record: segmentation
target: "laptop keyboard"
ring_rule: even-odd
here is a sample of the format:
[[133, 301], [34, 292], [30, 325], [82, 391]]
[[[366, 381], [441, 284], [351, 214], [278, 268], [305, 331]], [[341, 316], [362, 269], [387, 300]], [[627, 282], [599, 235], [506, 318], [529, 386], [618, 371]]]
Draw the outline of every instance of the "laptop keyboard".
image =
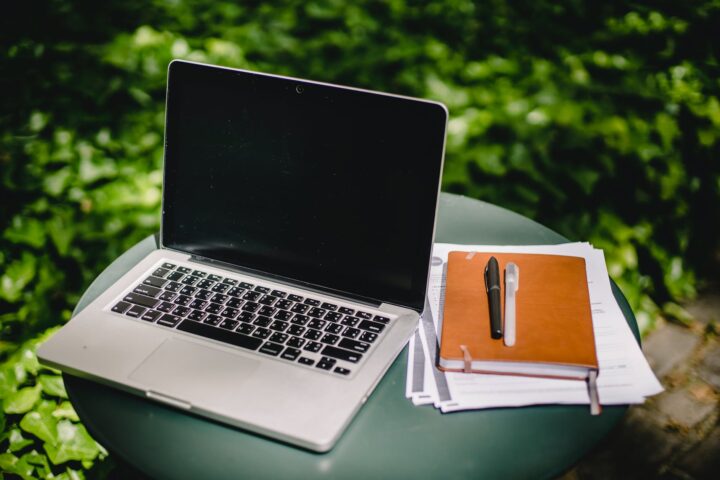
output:
[[240, 347], [301, 365], [332, 372], [339, 375], [349, 375], [380, 337], [390, 321], [390, 317], [270, 287], [167, 262], [163, 262], [122, 298], [108, 307], [112, 312]]

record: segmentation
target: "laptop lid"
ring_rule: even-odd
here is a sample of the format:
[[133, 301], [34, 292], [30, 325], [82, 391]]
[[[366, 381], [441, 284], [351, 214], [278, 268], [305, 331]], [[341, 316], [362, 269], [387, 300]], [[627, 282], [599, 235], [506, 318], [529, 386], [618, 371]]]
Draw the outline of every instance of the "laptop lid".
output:
[[162, 229], [161, 242], [164, 247], [333, 293], [379, 303], [390, 303], [422, 311], [424, 305], [444, 149], [447, 110], [439, 103], [272, 75], [173, 60], [168, 75]]

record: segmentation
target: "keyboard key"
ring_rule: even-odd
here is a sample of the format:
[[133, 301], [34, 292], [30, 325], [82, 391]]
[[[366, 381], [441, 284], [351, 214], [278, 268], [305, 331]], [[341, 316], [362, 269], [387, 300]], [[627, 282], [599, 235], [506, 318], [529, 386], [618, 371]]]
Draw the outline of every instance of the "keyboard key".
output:
[[127, 302], [121, 301], [111, 308], [112, 311], [121, 314], [126, 312], [132, 305]]
[[239, 310], [232, 308], [226, 308], [222, 311], [221, 316], [228, 318], [234, 318], [238, 315], [239, 311]]
[[289, 325], [288, 323], [283, 321], [277, 320], [276, 320], [271, 324], [270, 329], [275, 330], [273, 331], [283, 332], [286, 330]]
[[334, 372], [342, 375], [348, 375], [350, 372], [351, 371], [347, 369], [342, 367], [335, 367]]
[[308, 342], [304, 348], [304, 350], [312, 352], [317, 352], [324, 346], [320, 343], [316, 342], [312, 341], [314, 342]]
[[187, 315], [193, 310], [189, 308], [183, 306], [179, 306], [174, 309], [173, 314], [181, 317], [185, 317]]
[[251, 312], [242, 311], [237, 318], [239, 320], [243, 322], [251, 322], [255, 319], [256, 315]]
[[204, 300], [209, 300], [213, 295], [213, 293], [208, 290], [199, 290], [195, 295], [195, 297]]
[[197, 291], [197, 288], [189, 286], [185, 286], [178, 292], [182, 295], [191, 296]]
[[246, 290], [236, 287], [232, 287], [226, 292], [228, 296], [236, 297], [240, 297], [245, 291]]
[[333, 311], [329, 312], [325, 315], [324, 319], [329, 321], [336, 322], [341, 319], [343, 315], [337, 312], [331, 312]]
[[229, 330], [233, 330], [238, 326], [239, 322], [235, 320], [225, 319], [219, 325], [220, 328], [223, 328]]
[[310, 328], [318, 329], [319, 330], [323, 329], [327, 322], [323, 320], [313, 319], [306, 325]]
[[258, 292], [249, 291], [244, 294], [242, 298], [245, 300], [251, 301], [255, 301], [262, 296], [262, 294]]
[[279, 298], [285, 298], [285, 297], [287, 294], [285, 292], [277, 290], [272, 290], [271, 295], [272, 295]]
[[168, 281], [157, 277], [151, 276], [142, 281], [144, 285], [146, 285], [155, 287], [160, 288], [164, 286]]
[[217, 315], [213, 314], [207, 316], [203, 322], [205, 324], [216, 326], [222, 321], [224, 320], [223, 318]]
[[362, 358], [362, 354], [348, 351], [343, 349], [334, 347], [327, 344], [323, 349], [321, 353], [324, 355], [346, 361], [353, 363], [356, 363]]
[[[166, 290], [162, 292], [158, 298], [159, 300], [168, 301], [172, 301], [177, 295], [177, 294]], [[149, 287], [147, 288], [151, 288], [153, 287]]]
[[266, 342], [259, 350], [259, 352], [273, 356], [277, 356], [283, 349], [284, 346], [269, 342]]
[[269, 339], [271, 341], [278, 343], [284, 343], [289, 337], [289, 335], [282, 333], [278, 332], [274, 332]]
[[213, 292], [224, 293], [230, 288], [230, 286], [225, 284], [222, 284], [218, 283], [211, 289]]
[[271, 334], [271, 331], [265, 328], [259, 327], [254, 331], [253, 336], [258, 338], [265, 339]]
[[178, 267], [177, 270], [178, 272], [183, 273], [188, 273], [192, 272], [192, 268], [182, 267]]
[[208, 275], [206, 274], [208, 273], [197, 270], [196, 270], [192, 272], [192, 276], [193, 275], [197, 277], [204, 278]]
[[138, 294], [134, 293], [129, 293], [124, 297], [124, 301], [143, 306], [149, 308], [154, 308], [160, 301], [153, 298]]
[[261, 286], [257, 286], [253, 289], [256, 291], [264, 294], [270, 292], [270, 288]]
[[260, 315], [269, 316], [269, 317], [273, 315], [276, 311], [276, 309], [275, 308], [264, 305], [256, 312]]
[[193, 310], [187, 317], [188, 319], [196, 321], [202, 321], [207, 315], [208, 314], [200, 310]]
[[213, 327], [206, 324], [185, 320], [178, 326], [178, 330], [195, 334], [219, 341], [235, 345], [246, 349], [255, 350], [262, 344], [262, 340], [253, 337], [230, 331]]
[[255, 285], [245, 282], [241, 282], [239, 285], [241, 288], [249, 290], [253, 288], [254, 286]]
[[339, 313], [347, 315], [352, 315], [356, 312], [354, 310], [346, 307], [340, 307], [338, 310]]
[[360, 311], [357, 311], [355, 315], [356, 316], [362, 319], [369, 319], [373, 316], [369, 313]]
[[316, 362], [312, 359], [307, 357], [300, 357], [300, 360], [299, 358], [298, 363], [305, 365], [311, 366]]
[[307, 314], [309, 316], [317, 318], [322, 318], [325, 314], [327, 311], [321, 308], [313, 307], [315, 308], [311, 308]]
[[155, 298], [156, 298], [164, 291], [159, 288], [146, 285], [138, 285], [132, 292]]
[[303, 301], [303, 297], [295, 294], [291, 294], [287, 296], [287, 299], [293, 302], [301, 302]]
[[302, 326], [296, 325], [292, 325], [287, 329], [287, 333], [288, 333], [292, 335], [301, 335], [305, 332], [306, 328]]
[[252, 333], [255, 328], [253, 325], [246, 323], [239, 323], [241, 324], [237, 327], [236, 331], [244, 334], [249, 335]]
[[205, 311], [211, 314], [219, 314], [223, 309], [224, 308], [220, 305], [215, 303], [210, 303], [205, 309]]
[[258, 303], [265, 305], [273, 305], [278, 299], [278, 298], [271, 295], [265, 295], [259, 299]]
[[172, 311], [175, 307], [175, 305], [169, 302], [162, 302], [154, 308], [162, 312], [168, 313]]
[[385, 326], [383, 324], [372, 322], [367, 320], [363, 320], [359, 325], [358, 328], [371, 332], [376, 333], [381, 333]]
[[184, 295], [180, 295], [175, 299], [173, 303], [177, 305], [186, 306], [192, 301], [192, 298]]
[[340, 322], [343, 325], [354, 327], [359, 321], [359, 319], [355, 317], [347, 316]]
[[170, 272], [170, 271], [171, 270], [160, 267], [161, 268], [157, 268], [153, 273], [152, 271], [152, 275], [156, 277], [163, 278]]
[[321, 342], [326, 344], [333, 345], [338, 341], [340, 337], [336, 335], [330, 333], [326, 333], [321, 340]]
[[279, 310], [274, 316], [273, 318], [280, 320], [286, 321], [289, 320], [293, 316], [292, 312], [290, 312], [283, 310]]
[[269, 317], [261, 316], [257, 316], [257, 317], [253, 323], [255, 325], [263, 327], [267, 327], [272, 321]]
[[182, 288], [182, 284], [177, 282], [171, 282], [164, 286], [165, 291], [173, 292], [177, 292]]
[[312, 329], [308, 329], [308, 331], [302, 336], [307, 339], [313, 340], [317, 340], [323, 335], [320, 331]]
[[378, 322], [384, 324], [388, 324], [390, 321], [391, 320], [387, 317], [376, 315], [373, 319], [373, 321]]
[[336, 361], [335, 359], [324, 357], [322, 357], [320, 361], [317, 363], [316, 368], [319, 368], [325, 370], [329, 370], [335, 365]]
[[291, 323], [297, 325], [306, 325], [309, 320], [309, 317], [302, 315], [297, 314], [299, 315], [296, 315], [292, 318]]
[[337, 346], [346, 349], [351, 350], [355, 352], [364, 353], [368, 351], [370, 347], [369, 344], [350, 339], [344, 337], [338, 344]]
[[176, 325], [181, 321], [181, 317], [175, 315], [169, 314], [165, 314], [158, 319], [156, 323], [163, 326], [172, 327]]
[[180, 283], [185, 284], [183, 285], [188, 285], [192, 286], [196, 284], [200, 279], [201, 278], [189, 275], [182, 279]]
[[310, 306], [319, 306], [321, 302], [319, 300], [308, 298], [306, 298], [303, 303]]
[[301, 353], [300, 349], [289, 347], [282, 352], [281, 358], [288, 360], [295, 361]]
[[237, 285], [238, 281], [233, 279], [227, 278], [225, 278], [222, 282], [222, 283], [233, 286]]
[[336, 334], [340, 334], [346, 327], [343, 326], [339, 324], [331, 323], [326, 326], [325, 331], [329, 333]]
[[139, 305], [134, 305], [124, 314], [130, 317], [137, 318], [143, 314], [148, 309]]
[[162, 315], [162, 313], [157, 311], [151, 310], [149, 310], [143, 314], [140, 318], [145, 321], [148, 321], [153, 322]]
[[167, 262], [166, 262], [162, 264], [162, 268], [164, 268], [170, 270], [174, 269], [176, 266], [177, 265]]
[[224, 304], [229, 298], [227, 295], [216, 293], [211, 299], [212, 302], [220, 304]]
[[347, 327], [342, 334], [342, 336], [353, 339], [357, 338], [357, 337], [361, 332], [360, 330], [352, 327]]
[[365, 331], [367, 332], [363, 332], [360, 338], [360, 340], [371, 343], [375, 341], [375, 340], [379, 336], [375, 333]]
[[216, 282], [220, 282], [223, 278], [223, 277], [214, 274], [210, 274], [207, 278], [212, 281]]
[[287, 345], [291, 347], [297, 348], [301, 348], [306, 341], [307, 340], [298, 337], [292, 336], [289, 341], [288, 339]]
[[245, 311], [252, 312], [256, 312], [259, 307], [259, 304], [252, 302], [247, 302], [242, 306], [242, 310]]
[[323, 303], [322, 303], [321, 307], [326, 310], [333, 311], [337, 310], [338, 306], [330, 303], [325, 302]]
[[214, 286], [216, 282], [212, 281], [208, 279], [203, 279], [198, 282], [196, 286], [199, 288], [205, 289], [209, 289]]
[[244, 301], [238, 298], [232, 297], [224, 304], [228, 307], [234, 308], [238, 308], [242, 305]]
[[181, 273], [176, 271], [174, 271], [165, 277], [165, 278], [170, 281], [176, 282], [180, 280], [185, 276]]
[[275, 307], [280, 309], [287, 310], [293, 305], [293, 302], [283, 299], [278, 301], [275, 305]]
[[304, 314], [310, 307], [307, 305], [297, 303], [289, 310], [296, 313]]
[[204, 300], [199, 299], [195, 298], [188, 306], [194, 309], [203, 310], [208, 304], [208, 302]]

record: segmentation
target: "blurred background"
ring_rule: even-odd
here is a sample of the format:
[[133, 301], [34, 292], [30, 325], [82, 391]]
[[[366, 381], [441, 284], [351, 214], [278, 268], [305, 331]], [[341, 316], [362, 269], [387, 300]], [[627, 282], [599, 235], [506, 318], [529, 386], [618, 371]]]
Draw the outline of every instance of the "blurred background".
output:
[[[71, 408], [58, 373], [38, 367], [34, 346], [67, 320], [84, 289], [116, 256], [159, 228], [166, 67], [173, 57], [424, 97], [444, 102], [450, 111], [443, 190], [487, 201], [526, 215], [574, 240], [588, 241], [605, 250], [609, 271], [630, 301], [644, 336], [660, 322], [692, 323], [686, 304], [700, 292], [712, 291], [720, 269], [720, 41], [720, 3], [716, 1], [554, 1], [468, 0], [423, 1], [397, 0], [238, 2], [212, 0], [96, 1], [26, 0], [4, 8], [0, 26], [0, 395], [4, 401], [0, 419], [0, 470], [26, 477], [103, 477], [114, 468], [111, 457], [91, 439]], [[703, 334], [714, 335], [718, 327], [710, 320]]]

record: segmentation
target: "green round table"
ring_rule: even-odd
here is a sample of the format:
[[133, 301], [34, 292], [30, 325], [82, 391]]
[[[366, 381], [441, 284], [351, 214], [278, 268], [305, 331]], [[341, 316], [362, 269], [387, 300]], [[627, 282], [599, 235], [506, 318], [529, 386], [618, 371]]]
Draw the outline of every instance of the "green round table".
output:
[[[405, 396], [406, 350], [396, 360], [333, 450], [324, 454], [313, 453], [198, 417], [89, 381], [68, 375], [63, 376], [70, 398], [78, 414], [92, 435], [112, 453], [153, 478], [266, 478], [270, 479], [291, 478], [408, 478], [416, 480], [426, 478], [552, 478], [571, 466], [607, 435], [623, 416], [627, 406], [605, 407], [601, 416], [591, 417], [587, 406], [544, 406], [473, 411], [443, 414], [431, 406], [415, 407]], [[438, 242], [499, 245], [520, 244], [554, 244], [568, 241], [564, 237], [526, 218], [496, 206], [444, 192], [441, 197], [436, 238]], [[78, 312], [157, 245], [156, 237], [151, 236], [131, 248], [108, 267], [87, 290], [77, 306]], [[639, 336], [633, 313], [619, 289], [613, 283], [613, 292], [635, 336]]]

